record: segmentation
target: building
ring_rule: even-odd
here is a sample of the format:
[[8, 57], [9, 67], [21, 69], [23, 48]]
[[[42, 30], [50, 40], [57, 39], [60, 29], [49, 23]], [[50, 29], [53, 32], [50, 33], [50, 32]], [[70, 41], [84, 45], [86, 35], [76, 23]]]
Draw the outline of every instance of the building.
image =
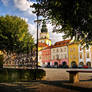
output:
[[38, 51], [39, 51], [47, 47], [48, 47], [48, 45], [44, 43], [40, 43], [39, 41], [38, 46]]
[[71, 40], [63, 40], [65, 41], [60, 41], [55, 43], [53, 47], [51, 49], [51, 57], [52, 65], [56, 67], [61, 66], [65, 67], [68, 66], [69, 63], [68, 58], [68, 45], [70, 41]]
[[78, 67], [82, 66], [80, 67], [86, 66], [90, 67], [88, 68], [92, 67], [92, 46], [89, 46], [89, 48], [85, 47], [83, 49], [83, 46], [78, 42], [73, 42], [75, 43], [71, 43], [68, 45], [68, 49], [69, 61], [69, 67]]
[[85, 47], [86, 48], [82, 48], [82, 47], [79, 43], [79, 65], [83, 65], [81, 66], [86, 65], [89, 67], [92, 67], [92, 46], [89, 46], [89, 48]]
[[48, 46], [48, 47], [42, 50], [42, 66], [44, 67], [48, 66], [46, 67], [52, 66], [51, 57], [51, 50], [52, 46]]
[[92, 46], [89, 46], [89, 48], [86, 48], [86, 47], [82, 49], [82, 45], [81, 47], [80, 42], [73, 42], [69, 40], [67, 40], [56, 42], [52, 47], [51, 44], [51, 40], [49, 39], [49, 35], [48, 30], [46, 24], [46, 23], [44, 20], [43, 22], [40, 35], [38, 46], [39, 55], [38, 58], [39, 56], [39, 61], [37, 62], [39, 62], [41, 66], [53, 66], [57, 67], [59, 66], [63, 67], [67, 66], [72, 67], [77, 67], [81, 65], [82, 66], [87, 65], [88, 67], [92, 67]]
[[79, 43], [70, 43], [68, 46], [68, 57], [69, 63], [69, 67], [77, 67], [79, 64]]

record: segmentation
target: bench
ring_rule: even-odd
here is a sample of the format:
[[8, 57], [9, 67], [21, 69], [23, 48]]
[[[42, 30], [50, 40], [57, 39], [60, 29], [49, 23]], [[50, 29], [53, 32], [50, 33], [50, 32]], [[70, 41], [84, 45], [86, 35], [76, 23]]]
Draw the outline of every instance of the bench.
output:
[[69, 78], [70, 82], [75, 83], [79, 82], [79, 72], [84, 73], [92, 73], [92, 69], [67, 69], [69, 70], [65, 71], [69, 73]]

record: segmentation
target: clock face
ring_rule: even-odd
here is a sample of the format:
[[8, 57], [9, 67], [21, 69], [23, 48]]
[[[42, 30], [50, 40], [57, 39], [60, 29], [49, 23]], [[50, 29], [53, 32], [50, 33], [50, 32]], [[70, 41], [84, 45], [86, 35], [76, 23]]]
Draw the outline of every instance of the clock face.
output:
[[46, 41], [46, 44], [50, 45], [50, 42], [48, 41]]
[[50, 44], [48, 43], [50, 42], [46, 41], [47, 44]]

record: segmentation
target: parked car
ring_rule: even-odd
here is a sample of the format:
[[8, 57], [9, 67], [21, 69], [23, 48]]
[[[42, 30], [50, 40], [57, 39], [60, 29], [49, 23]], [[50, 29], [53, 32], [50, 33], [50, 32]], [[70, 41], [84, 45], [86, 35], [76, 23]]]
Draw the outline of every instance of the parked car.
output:
[[88, 66], [86, 65], [84, 65], [83, 68], [88, 68]]
[[83, 65], [79, 65], [78, 68], [83, 68]]

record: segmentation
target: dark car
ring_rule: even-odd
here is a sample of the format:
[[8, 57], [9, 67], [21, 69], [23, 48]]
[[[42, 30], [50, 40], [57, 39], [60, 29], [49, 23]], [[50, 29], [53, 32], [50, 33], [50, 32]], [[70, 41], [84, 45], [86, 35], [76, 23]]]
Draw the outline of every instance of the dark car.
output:
[[79, 65], [78, 68], [83, 68], [83, 65]]

